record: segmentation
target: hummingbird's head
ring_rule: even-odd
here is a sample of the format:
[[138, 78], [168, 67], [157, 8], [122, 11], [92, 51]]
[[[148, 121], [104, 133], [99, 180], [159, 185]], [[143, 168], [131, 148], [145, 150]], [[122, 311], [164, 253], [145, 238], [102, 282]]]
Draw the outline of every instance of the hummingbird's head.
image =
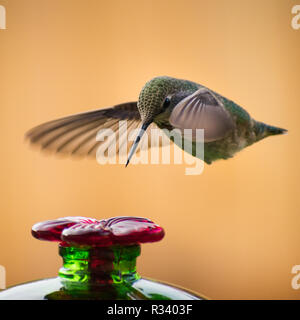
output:
[[146, 83], [140, 93], [137, 105], [141, 118], [143, 123], [149, 123], [153, 122], [156, 116], [161, 113], [164, 112], [166, 108], [169, 103], [169, 95], [174, 92], [176, 88], [173, 84], [175, 79], [168, 77], [156, 77]]
[[127, 166], [138, 145], [140, 141], [142, 136], [146, 130], [149, 125], [154, 121], [157, 116], [163, 112], [165, 112], [170, 103], [169, 95], [176, 91], [177, 87], [173, 84], [179, 80], [169, 77], [163, 76], [161, 77], [157, 77], [152, 79], [145, 84], [140, 93], [137, 105], [141, 118], [142, 122], [142, 126], [130, 151], [127, 162], [126, 166]]
[[137, 105], [141, 118], [142, 122], [142, 126], [130, 151], [127, 162], [126, 167], [134, 153], [141, 138], [143, 134], [149, 125], [154, 121], [163, 118], [167, 118], [170, 107], [171, 108], [170, 104], [172, 96], [186, 90], [195, 90], [199, 87], [197, 84], [186, 80], [178, 79], [166, 76], [160, 76], [152, 79], [145, 84], [140, 93]]

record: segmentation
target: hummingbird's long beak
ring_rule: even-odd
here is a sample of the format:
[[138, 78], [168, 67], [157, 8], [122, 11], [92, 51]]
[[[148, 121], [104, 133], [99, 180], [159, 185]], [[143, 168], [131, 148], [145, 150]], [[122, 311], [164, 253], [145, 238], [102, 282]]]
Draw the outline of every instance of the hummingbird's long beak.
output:
[[143, 123], [137, 136], [132, 146], [126, 163], [125, 167], [127, 167], [133, 155], [134, 154], [137, 147], [144, 133], [148, 127], [151, 123], [152, 122], [145, 122], [147, 123]]

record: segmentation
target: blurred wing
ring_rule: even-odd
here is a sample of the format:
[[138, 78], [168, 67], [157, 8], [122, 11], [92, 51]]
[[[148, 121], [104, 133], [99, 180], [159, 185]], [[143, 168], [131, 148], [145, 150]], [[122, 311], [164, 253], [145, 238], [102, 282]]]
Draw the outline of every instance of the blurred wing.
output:
[[228, 132], [234, 128], [234, 123], [229, 113], [225, 108], [222, 102], [212, 92], [205, 88], [202, 88], [180, 101], [174, 108], [170, 116], [169, 121], [172, 126], [181, 130], [182, 132], [186, 129], [193, 129], [193, 138], [195, 138], [195, 129], [204, 129], [204, 141], [207, 142], [218, 140], [223, 138]]
[[[130, 102], [114, 106], [115, 107], [97, 110], [69, 116], [42, 124], [34, 128], [27, 132], [26, 137], [31, 144], [39, 146], [43, 150], [47, 150], [61, 154], [83, 156], [91, 156], [95, 157], [99, 147], [102, 147], [102, 151], [106, 150], [106, 155], [108, 157], [107, 151], [113, 143], [117, 155], [120, 150], [128, 152], [133, 142], [134, 130], [141, 126], [141, 121], [140, 115], [138, 111], [136, 102]], [[150, 145], [151, 134], [148, 134], [148, 145]], [[114, 137], [111, 136], [114, 132]]]
[[126, 120], [127, 132], [136, 128], [140, 125], [141, 121], [136, 102], [130, 102], [114, 106], [111, 108], [97, 110], [69, 116], [42, 124], [30, 130], [26, 135], [31, 143], [39, 146], [43, 149], [71, 155], [89, 155], [93, 156], [96, 155], [97, 147], [106, 141], [96, 141], [96, 137], [100, 129], [110, 129], [117, 134], [117, 139], [122, 138], [118, 135], [121, 124], [124, 127]]

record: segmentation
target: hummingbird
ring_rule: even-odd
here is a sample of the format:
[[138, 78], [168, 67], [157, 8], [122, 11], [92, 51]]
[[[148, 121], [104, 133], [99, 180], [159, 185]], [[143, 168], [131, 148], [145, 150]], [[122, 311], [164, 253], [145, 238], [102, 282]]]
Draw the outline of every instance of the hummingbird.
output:
[[[220, 159], [232, 158], [236, 153], [258, 141], [272, 135], [285, 134], [287, 130], [254, 120], [247, 111], [234, 102], [200, 84], [187, 80], [179, 79], [167, 76], [160, 76], [152, 79], [145, 84], [139, 95], [138, 101], [122, 103], [109, 108], [95, 110], [68, 116], [60, 119], [47, 122], [36, 127], [27, 132], [26, 136], [32, 144], [38, 144], [41, 148], [70, 155], [93, 156], [102, 141], [96, 141], [97, 132], [101, 129], [110, 128], [113, 132], [120, 133], [120, 128], [118, 124], [121, 120], [127, 120], [128, 131], [139, 129], [138, 133], [130, 147], [130, 151], [127, 159], [126, 166], [128, 165], [139, 144], [144, 133], [152, 127], [170, 131], [176, 129], [182, 132], [186, 129], [204, 129], [204, 152], [202, 160], [208, 164]], [[196, 143], [194, 134], [191, 136], [192, 144]], [[176, 143], [170, 135], [169, 140]], [[177, 145], [182, 147], [185, 141]], [[193, 149], [190, 153], [195, 156]]]

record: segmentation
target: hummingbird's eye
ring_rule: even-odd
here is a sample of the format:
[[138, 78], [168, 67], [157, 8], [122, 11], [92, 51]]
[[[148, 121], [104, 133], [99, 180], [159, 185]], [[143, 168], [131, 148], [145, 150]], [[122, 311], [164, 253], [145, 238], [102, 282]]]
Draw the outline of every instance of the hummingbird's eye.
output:
[[167, 97], [164, 101], [163, 106], [163, 110], [164, 110], [168, 108], [170, 104], [170, 98]]

